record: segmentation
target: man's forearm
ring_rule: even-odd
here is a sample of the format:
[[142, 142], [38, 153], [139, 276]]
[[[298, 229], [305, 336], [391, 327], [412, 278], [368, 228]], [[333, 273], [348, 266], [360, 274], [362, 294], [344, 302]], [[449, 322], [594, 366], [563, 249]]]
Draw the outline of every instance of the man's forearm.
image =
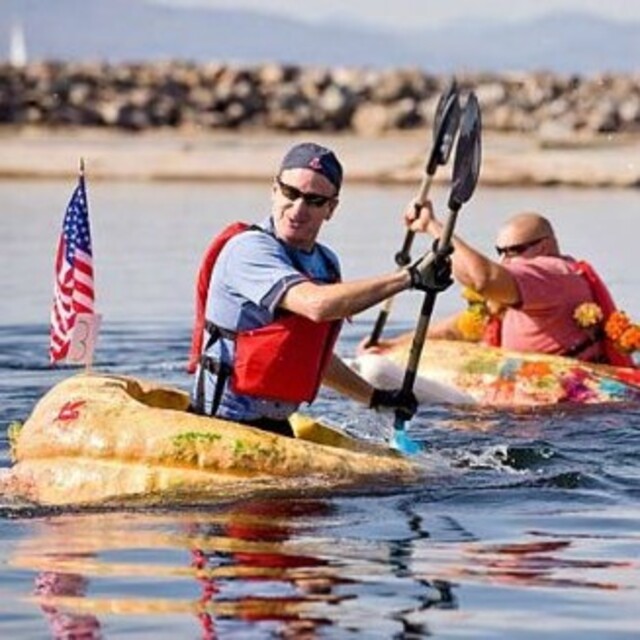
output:
[[340, 283], [324, 285], [308, 282], [303, 282], [292, 287], [285, 295], [280, 305], [288, 310], [318, 322], [345, 318], [363, 311], [400, 292], [407, 289], [410, 285], [410, 276], [406, 270], [399, 271], [383, 276]]
[[348, 366], [337, 356], [333, 354], [323, 378], [323, 383], [338, 392], [364, 404], [369, 405], [373, 391], [373, 387]]

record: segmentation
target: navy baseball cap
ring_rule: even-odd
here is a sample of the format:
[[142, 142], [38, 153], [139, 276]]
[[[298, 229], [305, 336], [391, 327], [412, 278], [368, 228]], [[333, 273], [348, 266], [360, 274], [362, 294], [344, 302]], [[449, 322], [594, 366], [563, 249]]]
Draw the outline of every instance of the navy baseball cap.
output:
[[333, 152], [329, 149], [314, 143], [306, 142], [295, 145], [289, 150], [283, 159], [280, 168], [280, 173], [288, 169], [303, 168], [312, 170], [322, 175], [332, 183], [339, 192], [341, 186], [343, 171], [342, 166]]

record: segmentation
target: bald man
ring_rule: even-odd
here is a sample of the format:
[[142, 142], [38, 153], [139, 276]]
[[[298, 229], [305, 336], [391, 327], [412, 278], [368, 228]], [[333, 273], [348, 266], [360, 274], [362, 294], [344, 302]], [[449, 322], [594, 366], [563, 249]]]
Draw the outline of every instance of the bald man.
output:
[[[554, 230], [548, 219], [538, 213], [524, 212], [511, 217], [499, 230], [496, 242], [497, 260], [492, 260], [456, 235], [453, 239], [453, 275], [458, 282], [483, 296], [494, 309], [501, 309], [500, 320], [491, 324], [492, 334], [484, 338], [489, 344], [519, 351], [564, 355], [592, 362], [607, 362], [621, 366], [630, 366], [633, 362], [613, 350], [601, 334], [580, 327], [574, 318], [575, 309], [584, 302], [597, 302], [606, 313], [616, 309], [606, 288], [590, 265], [561, 254]], [[443, 232], [444, 224], [437, 219], [429, 202], [421, 208], [412, 203], [405, 213], [405, 221], [414, 232], [425, 232], [437, 240]], [[457, 325], [458, 314], [431, 325], [428, 336], [437, 339], [465, 339]], [[399, 340], [407, 340], [411, 336], [404, 336]]]

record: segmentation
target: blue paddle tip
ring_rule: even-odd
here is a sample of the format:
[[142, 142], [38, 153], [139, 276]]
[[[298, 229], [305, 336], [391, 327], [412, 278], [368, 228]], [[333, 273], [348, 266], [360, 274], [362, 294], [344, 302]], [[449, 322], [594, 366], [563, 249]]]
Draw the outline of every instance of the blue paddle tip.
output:
[[416, 455], [422, 451], [422, 447], [419, 443], [408, 436], [405, 430], [401, 430], [395, 429], [391, 440], [390, 445], [393, 449], [397, 450], [406, 455]]

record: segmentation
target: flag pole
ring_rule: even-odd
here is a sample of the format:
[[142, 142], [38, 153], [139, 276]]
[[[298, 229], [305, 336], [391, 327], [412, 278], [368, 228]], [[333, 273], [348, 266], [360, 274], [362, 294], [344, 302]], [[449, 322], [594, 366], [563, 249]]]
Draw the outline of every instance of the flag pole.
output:
[[[85, 168], [85, 164], [84, 157], [80, 156], [79, 161], [79, 181], [82, 186], [84, 192]], [[92, 369], [92, 363], [93, 355], [92, 353], [85, 362], [85, 374], [89, 374]]]
[[[79, 161], [79, 180], [82, 184], [82, 189], [85, 189], [84, 185], [85, 175], [85, 161], [83, 156], [80, 156]], [[92, 370], [93, 350], [85, 363], [85, 374], [89, 374]], [[86, 198], [86, 192], [85, 195]]]

